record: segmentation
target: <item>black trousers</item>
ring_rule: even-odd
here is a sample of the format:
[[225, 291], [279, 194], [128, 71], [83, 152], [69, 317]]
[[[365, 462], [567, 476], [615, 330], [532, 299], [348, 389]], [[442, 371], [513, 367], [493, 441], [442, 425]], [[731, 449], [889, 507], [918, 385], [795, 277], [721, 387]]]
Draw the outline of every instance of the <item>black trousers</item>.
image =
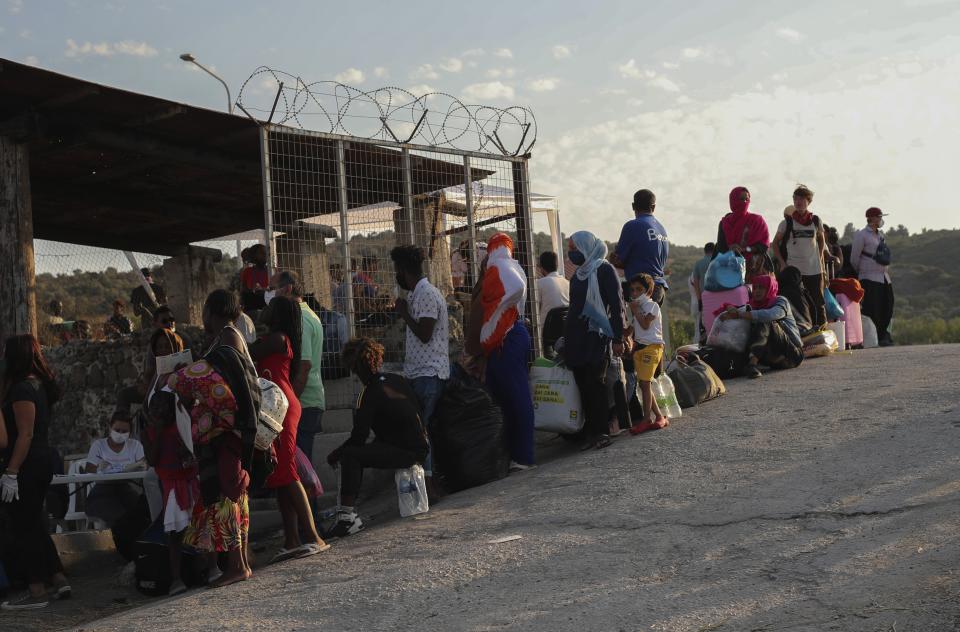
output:
[[876, 326], [879, 340], [889, 339], [888, 329], [892, 318], [894, 307], [894, 294], [892, 284], [865, 280], [860, 280], [865, 293], [861, 306], [862, 314], [869, 316]]
[[584, 429], [588, 437], [597, 437], [608, 434], [608, 418], [609, 408], [607, 395], [606, 378], [607, 360], [598, 363], [572, 368], [574, 376], [581, 398], [581, 405], [585, 420]]
[[800, 365], [803, 359], [803, 351], [792, 342], [783, 329], [780, 323], [775, 321], [770, 323], [753, 323], [751, 329], [751, 335], [749, 347], [750, 354], [757, 359], [759, 363], [774, 369], [788, 369], [795, 368]]
[[808, 291], [813, 302], [814, 311], [810, 314], [813, 320], [813, 326], [816, 330], [827, 323], [827, 317], [825, 305], [824, 291], [825, 287], [824, 278], [822, 275], [805, 275], [800, 277], [803, 285]]
[[52, 476], [50, 467], [24, 468], [18, 477], [19, 500], [8, 504], [13, 533], [17, 547], [14, 553], [17, 559], [17, 567], [21, 569], [29, 583], [41, 583], [50, 581], [52, 575], [63, 572], [63, 567], [58, 553], [49, 533], [44, 506], [44, 501]]
[[422, 463], [426, 456], [407, 449], [395, 446], [382, 441], [375, 440], [362, 446], [345, 446], [341, 449], [340, 472], [340, 489], [341, 495], [356, 496], [360, 490], [364, 468], [391, 469], [408, 468], [417, 463]]

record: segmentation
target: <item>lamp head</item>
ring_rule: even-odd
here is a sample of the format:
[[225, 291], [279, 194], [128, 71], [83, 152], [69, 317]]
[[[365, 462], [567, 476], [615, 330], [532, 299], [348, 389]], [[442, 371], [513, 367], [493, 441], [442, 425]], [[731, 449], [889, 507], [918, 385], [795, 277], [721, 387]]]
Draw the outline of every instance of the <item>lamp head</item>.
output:
[[195, 62], [195, 59], [193, 55], [189, 53], [185, 53], [180, 55], [180, 59], [186, 62]]

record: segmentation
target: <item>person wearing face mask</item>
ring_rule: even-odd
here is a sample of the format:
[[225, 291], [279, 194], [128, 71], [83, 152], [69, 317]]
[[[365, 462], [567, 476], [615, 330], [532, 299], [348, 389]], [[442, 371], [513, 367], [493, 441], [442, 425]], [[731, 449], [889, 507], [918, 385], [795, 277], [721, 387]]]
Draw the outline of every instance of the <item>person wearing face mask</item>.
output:
[[[108, 436], [93, 441], [87, 456], [84, 473], [117, 473], [145, 468], [145, 455], [143, 445], [137, 440], [131, 437], [132, 423], [130, 416], [120, 412], [115, 412], [110, 420]], [[111, 481], [98, 483], [92, 487], [87, 497], [86, 512], [88, 516], [102, 520], [112, 527], [117, 520], [129, 511], [135, 508], [143, 491], [139, 484], [129, 481]]]
[[747, 187], [737, 186], [729, 194], [730, 212], [723, 217], [719, 225], [713, 257], [726, 252], [732, 251], [744, 257], [747, 263], [747, 282], [754, 273], [772, 272], [772, 262], [769, 258], [768, 251], [770, 242], [769, 229], [763, 217], [756, 213], [749, 212], [751, 197]]
[[588, 231], [580, 231], [571, 235], [568, 244], [568, 257], [573, 264], [579, 266], [570, 284], [570, 305], [565, 324], [563, 354], [565, 363], [573, 372], [581, 398], [587, 440], [581, 449], [601, 449], [610, 445], [607, 422], [609, 409], [606, 382], [607, 367], [613, 354], [620, 357], [624, 352], [626, 319], [620, 282], [614, 266], [606, 261], [607, 248], [604, 242]]
[[867, 225], [853, 235], [850, 262], [856, 272], [865, 293], [861, 306], [862, 313], [870, 317], [876, 326], [880, 346], [889, 346], [894, 343], [888, 330], [894, 310], [894, 293], [889, 271], [889, 259], [884, 259], [884, 249], [889, 256], [889, 251], [886, 247], [883, 232], [879, 229], [883, 228], [885, 214], [878, 208], [872, 207], [866, 211]]

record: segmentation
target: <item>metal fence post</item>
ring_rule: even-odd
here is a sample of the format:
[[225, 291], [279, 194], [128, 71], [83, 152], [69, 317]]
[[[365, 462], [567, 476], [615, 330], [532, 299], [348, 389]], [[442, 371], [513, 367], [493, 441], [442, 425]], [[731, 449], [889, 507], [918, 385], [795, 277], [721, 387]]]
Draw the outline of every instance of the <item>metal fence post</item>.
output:
[[528, 279], [526, 312], [531, 320], [531, 329], [533, 333], [533, 349], [536, 358], [542, 355], [542, 343], [539, 324], [538, 303], [536, 295], [533, 234], [527, 160], [523, 159], [512, 163], [517, 236], [515, 255], [525, 272]]
[[465, 155], [463, 158], [465, 182], [465, 201], [468, 229], [470, 277], [475, 283], [478, 279], [479, 262], [477, 261], [476, 234], [474, 221], [472, 173], [470, 157]]
[[338, 186], [340, 215], [340, 227], [344, 265], [344, 281], [346, 285], [347, 318], [350, 337], [356, 337], [355, 310], [353, 292], [353, 267], [351, 263], [349, 237], [348, 206], [348, 197], [344, 140], [336, 140]]
[[402, 148], [402, 155], [403, 185], [404, 205], [407, 215], [407, 221], [410, 239], [410, 244], [416, 244], [416, 231], [413, 202], [413, 195], [411, 159], [409, 148]]
[[271, 279], [276, 270], [277, 256], [274, 235], [273, 204], [272, 199], [272, 186], [269, 132], [267, 126], [262, 126], [260, 135], [261, 157], [261, 173], [262, 177], [264, 202], [264, 244], [267, 249], [267, 257], [268, 275]]

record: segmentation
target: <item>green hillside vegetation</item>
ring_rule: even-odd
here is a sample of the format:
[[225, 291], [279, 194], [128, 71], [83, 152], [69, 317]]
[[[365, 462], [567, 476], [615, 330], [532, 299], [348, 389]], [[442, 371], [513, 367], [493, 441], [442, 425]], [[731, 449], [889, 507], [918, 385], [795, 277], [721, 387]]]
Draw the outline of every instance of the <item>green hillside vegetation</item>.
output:
[[[951, 254], [960, 252], [960, 230], [925, 231], [911, 235], [902, 226], [887, 230], [887, 239], [894, 257], [891, 269], [896, 295], [896, 305], [893, 328], [894, 339], [900, 344], [923, 344], [960, 341], [960, 272], [949, 265]], [[41, 274], [37, 276], [38, 304], [43, 310], [53, 298], [64, 303], [64, 316], [67, 320], [84, 319], [100, 324], [111, 314], [111, 303], [118, 298], [127, 300], [138, 279], [132, 271], [121, 271], [111, 267], [101, 272], [75, 270], [68, 274]], [[693, 324], [690, 317], [687, 281], [694, 264], [702, 254], [702, 246], [670, 246], [669, 279], [672, 290], [667, 297], [667, 312], [672, 342], [676, 345], [693, 340]], [[352, 252], [357, 256], [372, 254], [387, 261], [393, 242], [393, 232], [351, 238]], [[226, 255], [216, 268], [217, 286], [229, 288], [239, 266], [237, 258]], [[534, 237], [534, 252], [538, 254], [552, 247], [548, 234], [538, 233]], [[487, 240], [496, 230], [487, 227], [477, 237]], [[848, 243], [855, 227], [847, 225], [843, 242]], [[163, 283], [162, 268], [156, 267], [154, 275], [159, 282]], [[334, 242], [327, 247], [333, 253], [337, 250]]]

